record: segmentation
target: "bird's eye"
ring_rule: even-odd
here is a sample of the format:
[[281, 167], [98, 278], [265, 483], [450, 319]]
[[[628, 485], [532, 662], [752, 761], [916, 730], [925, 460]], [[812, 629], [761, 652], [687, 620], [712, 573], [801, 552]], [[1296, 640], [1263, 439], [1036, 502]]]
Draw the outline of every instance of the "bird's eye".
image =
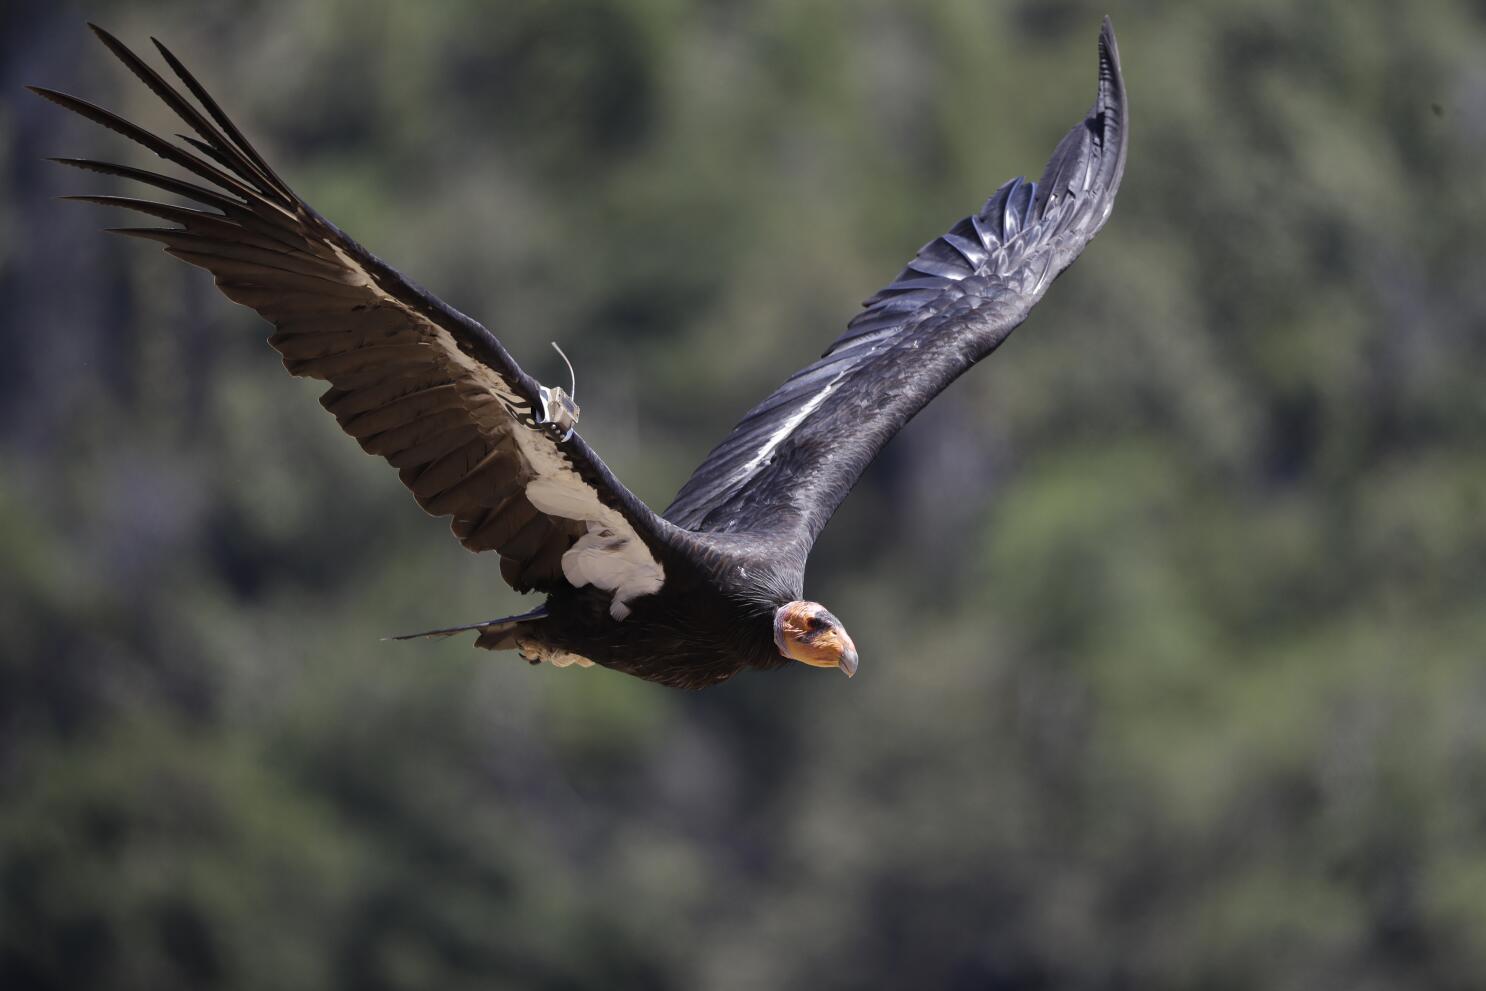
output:
[[826, 622], [818, 616], [810, 616], [807, 622], [808, 629], [813, 632], [817, 632], [823, 629], [827, 626]]

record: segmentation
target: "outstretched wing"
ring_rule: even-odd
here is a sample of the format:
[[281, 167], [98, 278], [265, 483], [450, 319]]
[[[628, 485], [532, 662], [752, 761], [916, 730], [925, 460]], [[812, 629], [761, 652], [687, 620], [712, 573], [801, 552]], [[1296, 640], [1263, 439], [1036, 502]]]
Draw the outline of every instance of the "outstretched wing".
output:
[[1127, 132], [1125, 94], [1113, 28], [1106, 17], [1100, 34], [1098, 92], [1092, 111], [1057, 146], [1038, 184], [1016, 179], [1001, 187], [980, 211], [923, 247], [896, 280], [872, 298], [819, 360], [801, 370], [745, 417], [686, 482], [664, 516], [679, 527], [721, 533], [771, 533], [810, 545], [880, 448], [916, 413], [961, 373], [996, 348], [1024, 319], [1055, 278], [1070, 265], [1109, 216], [1124, 168]]
[[104, 30], [92, 27], [104, 44], [196, 133], [176, 145], [90, 103], [58, 92], [32, 87], [39, 95], [123, 135], [210, 184], [204, 185], [122, 165], [85, 159], [55, 159], [65, 165], [131, 179], [195, 202], [191, 207], [116, 196], [80, 196], [75, 199], [131, 209], [180, 226], [120, 229], [120, 233], [160, 242], [169, 253], [211, 272], [224, 295], [259, 312], [277, 328], [269, 339], [291, 373], [329, 382], [321, 402], [366, 451], [386, 458], [428, 513], [452, 516], [452, 530], [467, 549], [499, 552], [503, 577], [519, 591], [591, 584], [615, 593], [611, 610], [622, 619], [627, 599], [658, 590], [665, 577], [656, 553], [673, 529], [635, 498], [570, 427], [573, 420], [484, 327], [443, 303], [378, 259], [302, 201], [265, 162], [179, 60], [155, 41], [166, 62], [200, 106], [193, 105], [157, 72]]

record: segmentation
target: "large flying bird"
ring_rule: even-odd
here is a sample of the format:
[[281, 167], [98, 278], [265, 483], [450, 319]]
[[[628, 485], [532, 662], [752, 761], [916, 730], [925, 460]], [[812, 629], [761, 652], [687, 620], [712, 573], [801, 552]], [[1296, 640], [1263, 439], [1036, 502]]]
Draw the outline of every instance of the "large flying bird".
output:
[[561, 388], [546, 388], [524, 373], [497, 337], [384, 263], [299, 198], [258, 153], [183, 64], [157, 40], [154, 44], [193, 102], [110, 34], [93, 26], [100, 40], [195, 133], [174, 144], [78, 97], [33, 87], [39, 95], [129, 138], [205, 183], [91, 159], [54, 159], [64, 165], [134, 180], [194, 202], [191, 207], [117, 196], [72, 197], [133, 210], [179, 225], [117, 231], [161, 243], [170, 254], [208, 270], [227, 297], [254, 309], [276, 327], [269, 339], [290, 373], [330, 383], [320, 402], [367, 452], [387, 459], [426, 512], [452, 517], [452, 532], [470, 551], [497, 551], [503, 578], [519, 592], [540, 591], [547, 601], [529, 613], [423, 635], [475, 631], [480, 648], [518, 650], [528, 661], [603, 666], [671, 686], [697, 688], [719, 683], [745, 668], [773, 669], [795, 662], [856, 672], [855, 645], [834, 615], [802, 595], [806, 558], [817, 536], [877, 452], [925, 404], [1006, 338], [1109, 217], [1126, 160], [1127, 104], [1113, 29], [1106, 17], [1099, 38], [1097, 98], [1090, 113], [1058, 144], [1039, 182], [1012, 179], [979, 210], [924, 246], [892, 283], [871, 298], [824, 353], [755, 407], [705, 459], [662, 515], [654, 513], [628, 490], [575, 430], [579, 408]]

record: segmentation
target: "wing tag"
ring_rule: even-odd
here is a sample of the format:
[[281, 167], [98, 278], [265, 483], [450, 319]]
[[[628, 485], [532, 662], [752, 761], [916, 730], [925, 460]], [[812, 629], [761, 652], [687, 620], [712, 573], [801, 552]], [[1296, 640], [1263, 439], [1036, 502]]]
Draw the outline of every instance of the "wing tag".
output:
[[539, 386], [539, 396], [542, 406], [540, 424], [553, 424], [557, 429], [565, 431], [561, 439], [562, 443], [570, 438], [576, 427], [580, 414], [580, 409], [575, 400], [576, 384], [576, 376], [572, 364], [556, 342], [552, 342], [552, 346], [563, 359], [570, 373], [571, 387], [569, 392], [557, 387]]

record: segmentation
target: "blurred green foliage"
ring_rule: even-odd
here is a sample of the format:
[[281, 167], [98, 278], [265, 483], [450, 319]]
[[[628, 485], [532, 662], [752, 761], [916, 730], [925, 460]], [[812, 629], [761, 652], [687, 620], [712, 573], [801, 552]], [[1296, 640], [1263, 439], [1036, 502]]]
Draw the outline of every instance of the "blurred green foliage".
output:
[[[7, 988], [1259, 988], [1476, 989], [1486, 969], [1486, 305], [1486, 6], [1479, 2], [989, 2], [578, 0], [572, 2], [36, 3], [6, 4], [0, 39], [0, 299], [0, 984]], [[256, 317], [219, 299], [203, 273], [93, 232], [105, 218], [50, 196], [115, 187], [41, 163], [44, 153], [118, 157], [122, 142], [22, 93], [28, 81], [70, 90], [171, 131], [167, 113], [81, 29], [93, 17], [133, 44], [157, 33], [190, 64], [301, 194], [389, 260], [492, 327], [539, 379], [561, 379], [553, 338], [577, 361], [586, 435], [637, 493], [659, 508], [738, 414], [813, 355], [910, 254], [1016, 173], [1033, 173], [1092, 98], [1096, 23], [1109, 6], [1119, 29], [1134, 114], [1128, 175], [1110, 226], [1007, 346], [933, 405], [872, 468], [816, 550], [808, 590], [845, 619], [864, 655], [854, 682], [808, 670], [749, 676], [694, 696], [600, 672], [535, 668], [458, 643], [387, 644], [379, 636], [524, 609], [489, 561], [468, 556], [314, 406], [317, 387], [278, 372]]]

